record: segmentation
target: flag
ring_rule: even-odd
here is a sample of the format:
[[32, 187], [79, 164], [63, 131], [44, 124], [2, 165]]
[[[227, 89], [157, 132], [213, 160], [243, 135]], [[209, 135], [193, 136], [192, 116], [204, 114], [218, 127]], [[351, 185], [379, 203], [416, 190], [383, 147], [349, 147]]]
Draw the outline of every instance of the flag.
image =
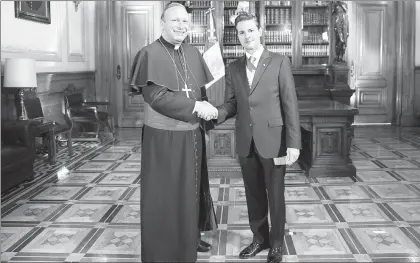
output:
[[213, 76], [214, 80], [209, 83], [205, 85], [206, 89], [210, 87], [214, 83], [225, 75], [225, 66], [223, 60], [222, 53], [220, 49], [220, 45], [215, 34], [215, 26], [213, 17], [212, 8], [210, 8], [208, 12], [209, 14], [209, 21], [208, 26], [209, 38], [208, 36], [209, 44], [207, 50], [204, 52], [203, 57], [210, 71]]

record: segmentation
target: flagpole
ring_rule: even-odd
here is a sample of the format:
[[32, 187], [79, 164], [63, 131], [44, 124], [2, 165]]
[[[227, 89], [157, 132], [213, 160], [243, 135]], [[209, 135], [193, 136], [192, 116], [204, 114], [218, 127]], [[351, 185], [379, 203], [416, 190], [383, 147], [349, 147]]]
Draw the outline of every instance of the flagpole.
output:
[[[212, 11], [216, 9], [214, 7], [210, 7], [206, 13], [207, 14], [209, 14], [209, 20], [208, 20], [210, 25], [207, 31], [209, 34], [207, 39], [208, 41], [207, 45], [207, 49], [212, 45], [216, 43], [217, 39], [215, 35], [215, 29], [213, 16]], [[203, 119], [203, 127], [205, 134], [210, 129], [214, 129], [214, 125], [212, 121], [204, 121]], [[202, 100], [204, 101], [208, 101], [208, 99], [205, 86], [203, 86], [202, 88], [201, 86]], [[212, 1], [211, 4], [212, 6]]]
[[208, 38], [208, 40], [209, 44], [213, 44], [216, 43], [217, 39], [215, 35], [214, 19], [213, 16], [212, 11], [216, 10], [215, 9], [214, 7], [210, 7], [206, 13], [207, 14], [209, 14], [209, 23], [210, 25], [207, 31], [209, 33]]

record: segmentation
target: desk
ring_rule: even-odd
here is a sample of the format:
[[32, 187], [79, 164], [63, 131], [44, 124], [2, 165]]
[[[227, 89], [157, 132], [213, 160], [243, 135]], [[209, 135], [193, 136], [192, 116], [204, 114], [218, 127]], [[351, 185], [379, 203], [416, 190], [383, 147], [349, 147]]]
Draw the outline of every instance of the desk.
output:
[[350, 158], [350, 150], [352, 138], [354, 137], [354, 130], [352, 124], [354, 121], [354, 116], [358, 114], [358, 110], [350, 106], [334, 101], [299, 101], [299, 107], [302, 137], [302, 150], [298, 162], [301, 167], [307, 174], [310, 177], [343, 176], [356, 176], [356, 170]]
[[47, 138], [48, 142], [48, 160], [50, 164], [55, 164], [56, 160], [56, 145], [54, 133], [54, 122], [50, 121], [35, 121], [35, 120], [31, 122], [35, 122], [36, 126], [34, 133], [34, 137], [40, 137]]

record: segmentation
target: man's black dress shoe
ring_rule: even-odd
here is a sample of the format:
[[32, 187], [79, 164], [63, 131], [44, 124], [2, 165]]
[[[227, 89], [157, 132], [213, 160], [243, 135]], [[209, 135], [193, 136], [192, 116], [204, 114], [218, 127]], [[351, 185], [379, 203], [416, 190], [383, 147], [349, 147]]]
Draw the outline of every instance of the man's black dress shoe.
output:
[[202, 240], [200, 240], [197, 246], [197, 251], [200, 252], [206, 252], [211, 251], [209, 250], [213, 247], [210, 244]]
[[267, 244], [261, 244], [253, 242], [254, 243], [252, 243], [241, 251], [239, 255], [239, 258], [244, 259], [248, 258], [253, 257], [261, 251], [269, 248], [269, 245]]
[[267, 263], [278, 263], [282, 262], [282, 252], [283, 252], [281, 247], [279, 248], [271, 248], [269, 251], [267, 259]]

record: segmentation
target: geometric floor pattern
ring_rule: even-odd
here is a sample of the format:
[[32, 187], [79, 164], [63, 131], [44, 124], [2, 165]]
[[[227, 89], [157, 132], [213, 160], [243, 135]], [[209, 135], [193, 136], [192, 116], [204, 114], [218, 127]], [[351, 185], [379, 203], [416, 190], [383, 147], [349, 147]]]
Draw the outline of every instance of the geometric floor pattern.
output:
[[[287, 206], [284, 262], [420, 262], [420, 128], [358, 128], [352, 143], [351, 157], [357, 169], [357, 177], [343, 177], [307, 178], [301, 171], [291, 168], [287, 170], [285, 195]], [[140, 162], [141, 148], [138, 130], [119, 131], [115, 140], [105, 140], [101, 143], [88, 142], [75, 144], [73, 156], [69, 157], [65, 148], [59, 151], [57, 164], [49, 166], [44, 158], [35, 163], [36, 179], [2, 196], [1, 227], [1, 262], [140, 262]], [[213, 245], [211, 252], [198, 254], [199, 262], [266, 262], [267, 250], [249, 260], [238, 260], [240, 250], [251, 242], [252, 235], [249, 229], [244, 189], [240, 170], [226, 172], [210, 171], [210, 184], [219, 226], [216, 231], [205, 233], [203, 239]]]

